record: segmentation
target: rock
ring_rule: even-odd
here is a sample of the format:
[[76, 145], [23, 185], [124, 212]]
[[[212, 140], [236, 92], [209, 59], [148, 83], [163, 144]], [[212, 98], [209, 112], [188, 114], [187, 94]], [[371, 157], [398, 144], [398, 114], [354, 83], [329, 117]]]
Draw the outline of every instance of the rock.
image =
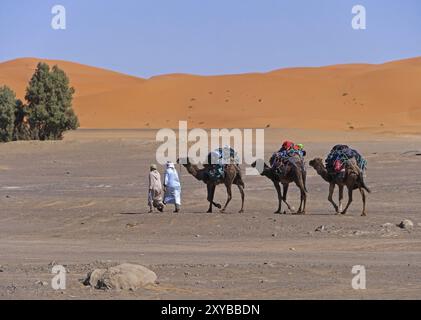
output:
[[48, 286], [48, 282], [44, 281], [36, 281], [35, 284], [37, 285], [44, 286]]
[[406, 219], [402, 221], [398, 226], [399, 227], [402, 229], [410, 230], [413, 229], [414, 225], [414, 223], [410, 220]]
[[129, 264], [123, 264], [118, 266], [105, 269], [96, 269], [89, 274], [84, 282], [85, 285], [89, 285], [97, 289], [110, 290], [129, 290], [134, 291], [140, 288], [155, 284], [158, 276], [152, 271], [141, 265]]
[[324, 225], [322, 225], [318, 227], [314, 230], [317, 232], [327, 231], [326, 230], [326, 226]]

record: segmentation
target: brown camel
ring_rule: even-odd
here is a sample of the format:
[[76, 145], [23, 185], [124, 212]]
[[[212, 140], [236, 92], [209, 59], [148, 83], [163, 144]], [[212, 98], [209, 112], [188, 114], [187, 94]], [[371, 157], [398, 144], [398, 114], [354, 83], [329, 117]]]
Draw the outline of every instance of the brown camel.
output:
[[[265, 176], [272, 181], [276, 189], [278, 197], [278, 208], [275, 214], [281, 213], [282, 201], [286, 204], [289, 210], [292, 211], [292, 207], [288, 204], [287, 199], [288, 188], [290, 183], [294, 182], [300, 190], [301, 192], [300, 206], [296, 214], [305, 214], [306, 212], [307, 189], [306, 188], [306, 173], [304, 163], [297, 155], [291, 158], [292, 161], [284, 161], [282, 165], [278, 169], [270, 167], [262, 160], [258, 160], [259, 164], [262, 164], [263, 170], [260, 172], [261, 176]], [[256, 168], [258, 162], [254, 162], [251, 166]], [[283, 187], [283, 193], [281, 196], [281, 190], [280, 183]]]
[[[345, 175], [330, 174], [324, 165], [322, 158], [316, 158], [309, 163], [323, 179], [330, 184], [328, 200], [334, 207], [337, 214], [346, 214], [353, 200], [353, 190], [359, 189], [362, 197], [363, 207], [362, 216], [366, 216], [366, 196], [364, 189], [369, 193], [372, 191], [365, 185], [363, 173], [358, 166], [356, 160], [353, 158], [345, 162]], [[346, 185], [348, 192], [348, 202], [344, 210], [342, 211], [343, 190]], [[339, 188], [339, 206], [334, 202], [333, 197], [334, 189], [337, 184]]]
[[209, 172], [211, 166], [207, 164], [204, 164], [203, 168], [199, 168], [198, 166], [191, 163], [188, 158], [183, 161], [177, 160], [177, 163], [182, 163], [189, 173], [197, 179], [197, 180], [202, 181], [207, 185], [207, 199], [210, 203], [209, 208], [207, 212], [212, 213], [213, 206], [218, 207], [216, 208], [221, 209], [221, 204], [214, 202], [214, 198], [216, 186], [220, 184], [225, 184], [227, 191], [227, 200], [224, 206], [220, 212], [224, 213], [228, 205], [232, 198], [232, 184], [237, 185], [241, 195], [242, 204], [239, 213], [244, 213], [244, 189], [245, 185], [242, 179], [241, 171], [240, 167], [236, 164], [228, 164], [224, 165], [224, 178], [217, 180], [210, 179]]

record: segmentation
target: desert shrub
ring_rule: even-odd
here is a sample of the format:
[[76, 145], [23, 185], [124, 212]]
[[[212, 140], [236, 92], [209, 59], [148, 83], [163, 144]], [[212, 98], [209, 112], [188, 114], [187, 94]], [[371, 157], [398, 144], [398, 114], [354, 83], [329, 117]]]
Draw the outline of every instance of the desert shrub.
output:
[[74, 92], [74, 88], [70, 87], [69, 80], [65, 72], [56, 66], [51, 69], [46, 63], [39, 63], [28, 85], [25, 98], [27, 102], [27, 109], [25, 109], [29, 123], [31, 134], [34, 139], [45, 140], [53, 140], [62, 139], [64, 131], [77, 129], [79, 125], [78, 119], [72, 108], [72, 101]]
[[15, 123], [15, 118], [16, 98], [15, 94], [11, 89], [6, 86], [2, 86], [4, 87], [0, 87], [0, 142], [8, 142], [13, 140], [13, 136]]

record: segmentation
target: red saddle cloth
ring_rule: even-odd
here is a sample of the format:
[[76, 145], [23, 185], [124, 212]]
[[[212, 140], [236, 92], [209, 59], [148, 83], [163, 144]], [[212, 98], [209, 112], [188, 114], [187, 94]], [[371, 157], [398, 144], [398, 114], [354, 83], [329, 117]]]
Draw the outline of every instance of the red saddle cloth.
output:
[[343, 170], [343, 165], [342, 161], [338, 160], [335, 160], [334, 164], [333, 168], [334, 167], [335, 172], [339, 173], [340, 172]]

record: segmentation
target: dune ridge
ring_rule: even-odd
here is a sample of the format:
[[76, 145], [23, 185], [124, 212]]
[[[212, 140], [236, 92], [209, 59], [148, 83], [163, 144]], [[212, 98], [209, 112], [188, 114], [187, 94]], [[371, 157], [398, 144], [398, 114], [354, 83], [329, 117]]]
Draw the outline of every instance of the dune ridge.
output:
[[280, 69], [265, 73], [253, 73], [233, 75], [203, 76], [184, 74], [168, 74], [145, 79], [71, 62], [33, 58], [24, 58], [0, 63], [0, 85], [6, 84], [16, 91], [19, 98], [23, 98], [27, 83], [39, 61], [44, 61], [51, 65], [56, 64], [66, 72], [76, 90], [74, 108], [80, 120], [81, 128], [147, 128], [178, 127], [178, 120], [188, 120], [190, 127], [215, 128], [257, 128], [261, 127], [282, 128], [303, 128], [329, 130], [368, 130], [381, 132], [410, 133], [421, 133], [421, 57], [378, 64], [347, 64], [322, 67]]

